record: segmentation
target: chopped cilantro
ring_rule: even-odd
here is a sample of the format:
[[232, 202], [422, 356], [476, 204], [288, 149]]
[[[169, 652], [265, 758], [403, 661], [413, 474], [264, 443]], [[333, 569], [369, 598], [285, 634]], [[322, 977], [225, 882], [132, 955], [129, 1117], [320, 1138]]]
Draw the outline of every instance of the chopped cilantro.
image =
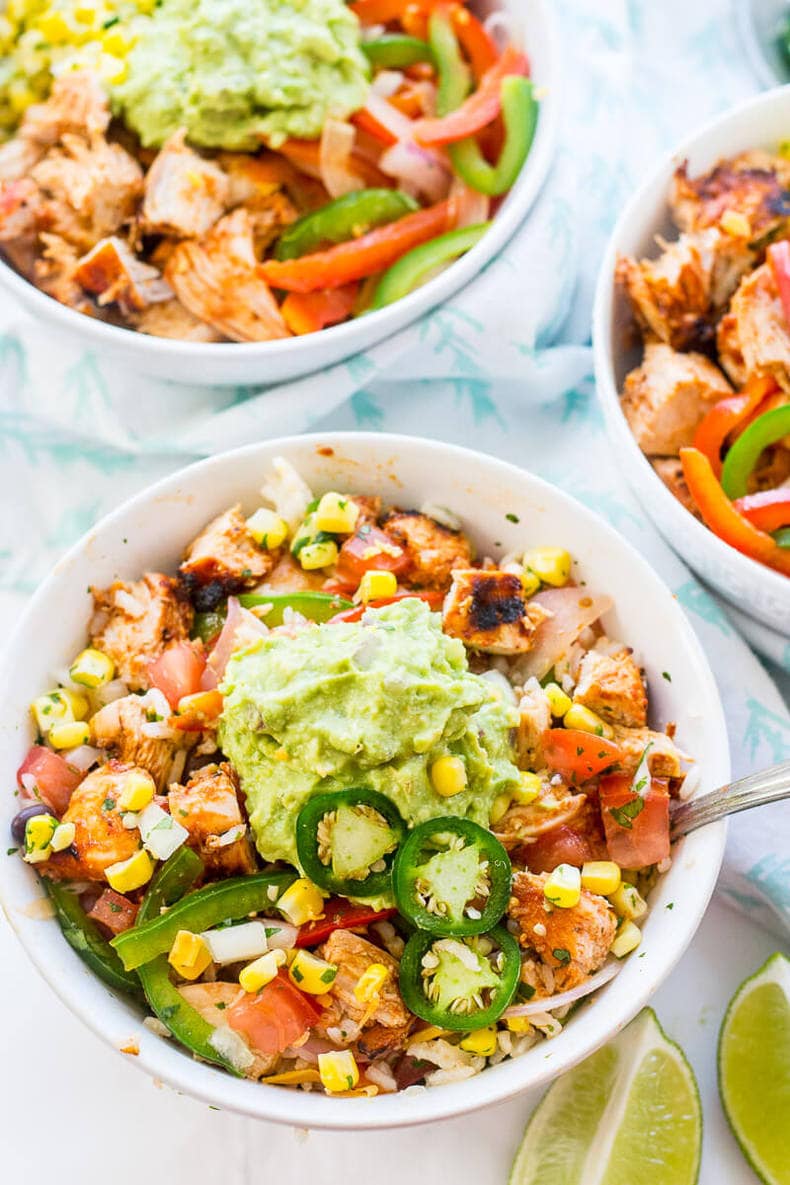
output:
[[107, 811], [114, 809], [116, 804], [114, 798], [106, 797], [102, 804], [102, 810]]
[[521, 982], [518, 987], [517, 994], [518, 998], [524, 1001], [528, 1001], [533, 998], [536, 993], [536, 989], [533, 985]]
[[644, 808], [645, 802], [644, 798], [637, 795], [634, 799], [617, 808], [609, 808], [609, 813], [621, 827], [627, 830], [631, 830], [633, 825], [632, 821], [639, 815]]
[[180, 1006], [178, 1004], [174, 1004], [163, 1007], [160, 1014], [160, 1019], [166, 1023], [174, 1018], [178, 1011]]
[[290, 970], [290, 973], [294, 980], [298, 983], [302, 981], [304, 977], [301, 971], [298, 967], [292, 966]]
[[15, 854], [19, 851], [19, 847], [9, 847], [6, 852], [7, 856], [11, 856]]
[[570, 953], [566, 948], [557, 948], [552, 951], [554, 958], [558, 960], [561, 964], [565, 965], [569, 963], [571, 958]]
[[512, 512], [510, 512], [505, 515], [506, 520], [513, 523], [519, 523], [520, 521], [519, 516]]
[[672, 910], [674, 907], [674, 902], [670, 902], [664, 907], [668, 910]]
[[215, 1004], [215, 1008], [219, 1010], [225, 1010], [227, 1006], [228, 1005], [224, 1002], [219, 1002]]
[[662, 677], [668, 682], [672, 682], [672, 678], [670, 673], [668, 671], [664, 671], [663, 673], [662, 671]]
[[321, 975], [320, 978], [321, 982], [327, 984], [332, 983], [336, 976], [337, 972], [337, 968], [333, 966], [329, 966]]
[[108, 904], [109, 906], [110, 912], [114, 913], [118, 913], [122, 912], [122, 907], [114, 902], [110, 901]]

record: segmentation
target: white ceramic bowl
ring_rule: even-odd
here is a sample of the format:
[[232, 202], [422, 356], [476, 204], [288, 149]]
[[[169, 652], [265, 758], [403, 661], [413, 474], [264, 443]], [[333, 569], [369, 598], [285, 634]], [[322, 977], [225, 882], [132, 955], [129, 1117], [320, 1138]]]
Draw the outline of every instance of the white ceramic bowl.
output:
[[671, 240], [677, 236], [668, 214], [667, 196], [674, 169], [687, 158], [692, 176], [708, 169], [721, 159], [751, 148], [775, 148], [790, 127], [790, 86], [759, 95], [712, 121], [668, 154], [650, 177], [631, 198], [614, 228], [602, 263], [595, 300], [593, 331], [596, 381], [609, 435], [617, 460], [644, 509], [673, 548], [710, 585], [737, 608], [761, 622], [778, 636], [774, 651], [782, 651], [783, 643], [790, 642], [790, 582], [786, 577], [742, 555], [711, 532], [682, 507], [660, 479], [639, 448], [622, 411], [619, 395], [625, 375], [640, 361], [640, 352], [623, 348], [627, 311], [615, 292], [614, 274], [617, 255], [650, 256], [658, 252], [653, 238], [659, 233]]
[[[458, 513], [482, 554], [549, 542], [567, 547], [578, 558], [577, 576], [617, 599], [605, 622], [614, 635], [635, 646], [648, 672], [654, 725], [677, 721], [679, 742], [698, 758], [704, 789], [726, 783], [729, 773], [726, 729], [716, 688], [699, 643], [674, 599], [639, 555], [600, 519], [538, 478], [495, 459], [432, 441], [375, 434], [326, 434], [258, 444], [193, 465], [131, 500], [92, 530], [58, 565], [33, 599], [14, 636], [0, 673], [0, 828], [6, 831], [18, 805], [11, 793], [15, 771], [31, 741], [27, 704], [83, 644], [90, 603], [86, 586], [135, 577], [146, 568], [174, 569], [185, 543], [215, 514], [237, 500], [250, 510], [273, 456], [284, 454], [315, 489], [336, 488], [379, 493], [385, 500], [411, 507], [430, 499]], [[113, 1048], [138, 1044], [136, 1063], [152, 1075], [217, 1106], [253, 1116], [312, 1128], [377, 1128], [424, 1122], [472, 1111], [548, 1081], [608, 1040], [642, 1007], [679, 958], [700, 922], [718, 874], [725, 834], [722, 823], [688, 837], [676, 848], [673, 865], [654, 893], [640, 957], [628, 959], [619, 975], [579, 1011], [559, 1037], [463, 1083], [367, 1100], [339, 1100], [240, 1081], [215, 1068], [199, 1063], [143, 1026], [138, 1010], [112, 995], [67, 946], [54, 919], [41, 919], [41, 890], [35, 872], [18, 859], [0, 859], [0, 896], [11, 924], [36, 965], [61, 999]]]
[[73, 310], [51, 299], [0, 259], [0, 283], [42, 322], [58, 326], [90, 348], [111, 356], [136, 371], [176, 382], [225, 385], [248, 384], [266, 385], [289, 380], [326, 368], [393, 335], [461, 289], [513, 238], [543, 185], [552, 158], [556, 135], [558, 95], [557, 40], [555, 21], [550, 0], [480, 0], [476, 7], [482, 14], [499, 8], [509, 16], [516, 41], [528, 51], [534, 83], [544, 91], [534, 143], [521, 175], [501, 207], [490, 230], [470, 252], [409, 296], [379, 311], [311, 335], [259, 343], [196, 343], [159, 338], [103, 323]]

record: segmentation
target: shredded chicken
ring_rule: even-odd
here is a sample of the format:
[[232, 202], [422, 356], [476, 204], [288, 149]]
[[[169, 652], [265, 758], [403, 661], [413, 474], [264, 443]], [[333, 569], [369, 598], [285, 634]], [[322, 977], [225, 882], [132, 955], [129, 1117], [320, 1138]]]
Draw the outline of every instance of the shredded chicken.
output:
[[172, 292], [157, 269], [138, 260], [125, 242], [115, 235], [101, 240], [85, 255], [77, 263], [72, 274], [74, 279], [83, 289], [98, 296], [99, 306], [116, 302], [125, 314], [142, 310], [151, 304], [167, 301], [172, 297]]
[[100, 316], [100, 311], [74, 276], [79, 256], [76, 248], [58, 235], [43, 233], [40, 236], [41, 254], [35, 262], [34, 272], [37, 285], [56, 300], [87, 315]]
[[132, 690], [149, 688], [150, 684], [147, 672], [148, 663], [159, 656], [168, 644], [188, 638], [193, 612], [175, 579], [158, 573], [146, 573], [141, 580], [129, 584], [118, 580], [106, 589], [91, 589], [94, 600], [94, 612], [90, 625], [91, 643], [111, 658], [115, 665], [116, 673]]
[[[240, 804], [236, 775], [228, 763], [204, 766], [194, 773], [185, 786], [174, 784], [169, 789], [169, 803], [171, 816], [189, 831], [189, 844], [196, 849], [207, 868], [214, 874], [227, 876], [251, 874], [256, 866]], [[238, 828], [244, 829], [230, 842], [222, 842], [227, 833]]]
[[217, 164], [201, 156], [185, 144], [186, 130], [181, 129], [170, 137], [156, 157], [146, 176], [141, 221], [144, 233], [171, 235], [182, 237], [198, 237], [206, 233], [221, 216], [228, 204], [230, 186], [227, 175]]
[[25, 112], [16, 136], [0, 147], [0, 180], [14, 180], [26, 177], [47, 151], [67, 134], [80, 135], [90, 138], [103, 135], [109, 125], [110, 115], [106, 94], [94, 74], [88, 71], [66, 73], [55, 79], [50, 96], [45, 102], [29, 106]]
[[770, 264], [762, 264], [743, 280], [732, 298], [729, 317], [719, 339], [723, 363], [729, 372], [740, 376], [771, 375], [785, 391], [790, 391], [790, 334]]
[[571, 793], [564, 785], [549, 788], [545, 787], [540, 797], [529, 805], [512, 805], [498, 823], [491, 826], [494, 833], [506, 848], [510, 849], [526, 840], [531, 839], [575, 820], [587, 802], [586, 794]]
[[382, 527], [391, 540], [405, 551], [409, 560], [409, 566], [401, 578], [405, 584], [420, 588], [446, 590], [450, 584], [452, 570], [459, 568], [471, 568], [472, 554], [470, 543], [463, 534], [444, 526], [428, 516], [416, 511], [392, 511], [382, 519]]
[[549, 701], [543, 688], [536, 678], [532, 677], [526, 683], [518, 704], [519, 724], [516, 736], [516, 745], [520, 768], [531, 769], [539, 769], [543, 766], [542, 745], [542, 736], [551, 725], [551, 710]]
[[674, 778], [682, 776], [682, 761], [684, 756], [667, 734], [656, 732], [648, 728], [626, 728], [615, 724], [613, 738], [623, 754], [620, 764], [623, 773], [635, 773], [648, 743], [652, 746], [648, 756], [648, 763], [651, 774], [655, 777]]
[[152, 723], [150, 710], [139, 695], [130, 695], [113, 701], [100, 709], [90, 720], [92, 744], [109, 751], [121, 763], [134, 765], [147, 771], [153, 779], [160, 793], [164, 788], [177, 746], [172, 739], [148, 735], [145, 725]]
[[129, 764], [111, 761], [86, 776], [73, 792], [68, 806], [61, 819], [62, 824], [74, 823], [75, 836], [70, 848], [53, 855], [38, 867], [42, 874], [58, 879], [100, 881], [105, 879], [105, 870], [113, 864], [130, 858], [139, 847], [139, 832], [124, 828], [122, 814], [117, 805], [118, 799], [131, 773], [137, 779], [144, 772]]
[[170, 299], [163, 302], [147, 306], [140, 314], [132, 319], [135, 328], [140, 332], [155, 336], [186, 341], [205, 342], [216, 342], [224, 340], [221, 334], [211, 326], [195, 317], [176, 299]]
[[[359, 1043], [367, 1042], [366, 1049], [370, 1055], [398, 1045], [408, 1032], [412, 1022], [411, 1015], [403, 1003], [398, 985], [398, 963], [390, 954], [348, 930], [337, 929], [318, 950], [319, 955], [339, 968], [328, 994], [331, 999], [317, 1025], [317, 1031], [325, 1036], [331, 1030], [347, 1031], [349, 1044], [356, 1039], [360, 1026], [364, 1029]], [[378, 999], [365, 1003], [357, 999], [354, 989], [363, 973], [374, 963], [384, 965], [390, 973], [380, 989]]]

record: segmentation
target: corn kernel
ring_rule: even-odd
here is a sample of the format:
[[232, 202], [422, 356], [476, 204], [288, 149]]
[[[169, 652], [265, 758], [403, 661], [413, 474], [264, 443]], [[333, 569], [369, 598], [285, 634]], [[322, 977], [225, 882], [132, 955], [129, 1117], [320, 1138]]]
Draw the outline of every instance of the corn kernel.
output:
[[323, 916], [324, 899], [320, 891], [312, 882], [305, 878], [299, 878], [281, 895], [277, 902], [277, 908], [292, 925], [301, 925], [309, 921], [317, 920]]
[[556, 587], [561, 587], [568, 583], [571, 572], [571, 556], [566, 550], [554, 547], [543, 547], [533, 549], [524, 554], [523, 561], [525, 569], [533, 574], [543, 583]]
[[273, 550], [281, 546], [288, 537], [288, 525], [285, 520], [273, 511], [266, 508], [260, 508], [246, 521], [247, 528], [253, 539], [263, 548], [267, 550]]
[[76, 832], [76, 828], [75, 824], [71, 822], [58, 824], [53, 834], [51, 841], [51, 847], [53, 851], [58, 852], [69, 848], [74, 841]]
[[102, 38], [102, 45], [105, 52], [120, 58], [124, 58], [133, 45], [134, 39], [130, 37], [116, 27], [107, 31]]
[[434, 761], [430, 768], [430, 778], [434, 791], [442, 797], [449, 798], [463, 791], [467, 785], [467, 774], [463, 760], [457, 756], [445, 755]]
[[74, 16], [76, 20], [83, 24], [92, 25], [96, 19], [97, 13], [95, 6], [91, 4], [81, 4], [74, 7]]
[[124, 776], [123, 785], [117, 801], [117, 807], [120, 812], [139, 812], [153, 800], [155, 792], [155, 784], [151, 775], [141, 770], [131, 769]]
[[468, 1034], [460, 1041], [460, 1048], [465, 1051], [478, 1056], [489, 1057], [497, 1051], [497, 1027], [490, 1026]]
[[350, 497], [334, 492], [329, 492], [323, 495], [314, 514], [314, 526], [317, 531], [324, 531], [334, 534], [351, 534], [355, 529], [360, 512], [359, 507]]
[[552, 715], [557, 718], [563, 718], [572, 706], [572, 700], [557, 683], [551, 682], [544, 689], [550, 708]]
[[36, 94], [26, 85], [13, 86], [13, 84], [8, 87], [8, 101], [14, 113], [18, 115], [24, 113], [28, 106], [35, 102], [37, 98]]
[[751, 235], [752, 231], [749, 221], [742, 213], [734, 210], [726, 210], [718, 222], [722, 230], [734, 237], [744, 238], [748, 239]]
[[579, 869], [569, 864], [559, 864], [548, 877], [544, 887], [544, 896], [552, 905], [562, 908], [572, 908], [579, 903], [581, 896], [581, 875]]
[[179, 930], [168, 955], [168, 961], [183, 978], [190, 980], [196, 980], [206, 970], [212, 961], [210, 949], [204, 939], [199, 935], [187, 930]]
[[394, 596], [397, 591], [397, 580], [395, 574], [389, 571], [369, 570], [364, 573], [354, 599], [365, 604], [374, 600], [378, 600]]
[[524, 568], [521, 574], [521, 581], [525, 596], [530, 597], [539, 591], [541, 584], [540, 578], [535, 573]]
[[790, 160], [790, 141], [784, 140], [779, 143], [777, 151], [779, 156], [786, 160]]
[[104, 685], [113, 679], [115, 671], [114, 663], [107, 655], [95, 648], [87, 648], [78, 655], [71, 666], [69, 672], [70, 677], [73, 682], [92, 688], [96, 688]]
[[581, 879], [582, 887], [593, 893], [605, 896], [615, 892], [621, 884], [621, 874], [619, 866], [613, 861], [591, 861], [584, 864], [581, 871]]
[[105, 877], [112, 888], [119, 892], [124, 893], [140, 887], [151, 879], [154, 867], [150, 857], [145, 849], [141, 848], [126, 860], [117, 862], [105, 869]]
[[493, 801], [490, 813], [490, 823], [494, 825], [500, 822], [511, 805], [512, 799], [510, 794], [504, 793], [497, 796]]
[[47, 814], [40, 814], [28, 819], [25, 827], [24, 848], [24, 859], [29, 863], [38, 863], [47, 859], [52, 852], [51, 843], [52, 839], [58, 826], [58, 821], [54, 816]]
[[36, 698], [31, 705], [31, 710], [38, 729], [45, 736], [55, 724], [70, 723], [84, 718], [88, 710], [88, 700], [78, 693], [71, 692], [64, 688], [59, 688]]
[[359, 978], [354, 988], [355, 998], [361, 1003], [368, 1003], [377, 998], [383, 985], [389, 976], [389, 970], [384, 964], [374, 963], [369, 965]]
[[625, 920], [620, 927], [609, 951], [617, 957], [621, 958], [636, 949], [641, 943], [642, 934], [638, 927], [630, 920]]
[[510, 1032], [520, 1035], [532, 1033], [532, 1025], [528, 1017], [522, 1016], [514, 1016], [506, 1018], [507, 1027]]
[[333, 540], [305, 544], [299, 552], [299, 561], [302, 568], [307, 571], [320, 569], [336, 564], [338, 557], [338, 548]]
[[451, 1031], [435, 1026], [428, 1026], [428, 1027], [416, 1030], [408, 1039], [407, 1047], [414, 1044], [433, 1040], [437, 1038], [443, 1038], [449, 1036]]
[[342, 1050], [318, 1054], [318, 1062], [320, 1079], [327, 1092], [338, 1093], [354, 1089], [359, 1081], [359, 1070], [353, 1054], [350, 1050]]
[[513, 801], [519, 805], [530, 805], [542, 794], [542, 782], [540, 776], [533, 772], [521, 771], [519, 777], [519, 783], [511, 792]]
[[626, 883], [621, 883], [618, 888], [607, 895], [616, 913], [621, 917], [635, 921], [644, 916], [648, 908], [647, 903], [635, 887]]
[[261, 956], [245, 967], [239, 975], [239, 983], [243, 990], [249, 993], [253, 993], [258, 991], [275, 978], [280, 967], [286, 963], [286, 953], [280, 949], [274, 949]]
[[55, 11], [49, 11], [41, 15], [36, 22], [38, 28], [47, 41], [54, 43], [61, 42], [70, 43], [72, 39], [72, 29], [62, 13]]
[[574, 702], [571, 708], [564, 714], [563, 723], [565, 727], [586, 732], [609, 739], [613, 736], [613, 730], [603, 719], [594, 712], [582, 705]]
[[312, 995], [322, 995], [327, 992], [337, 974], [338, 967], [317, 956], [306, 950], [299, 950], [290, 964], [288, 974], [291, 979], [302, 991]]
[[53, 748], [58, 749], [70, 749], [87, 743], [90, 737], [90, 729], [88, 724], [82, 721], [58, 723], [52, 725], [48, 734], [48, 738]]

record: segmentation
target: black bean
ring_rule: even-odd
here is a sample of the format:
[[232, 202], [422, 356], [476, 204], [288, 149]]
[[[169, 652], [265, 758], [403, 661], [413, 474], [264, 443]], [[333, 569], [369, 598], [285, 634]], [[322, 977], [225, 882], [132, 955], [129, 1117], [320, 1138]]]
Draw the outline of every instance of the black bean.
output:
[[13, 839], [20, 844], [24, 842], [26, 824], [29, 819], [42, 814], [50, 814], [49, 808], [43, 803], [35, 802], [21, 809], [13, 819], [10, 828]]

